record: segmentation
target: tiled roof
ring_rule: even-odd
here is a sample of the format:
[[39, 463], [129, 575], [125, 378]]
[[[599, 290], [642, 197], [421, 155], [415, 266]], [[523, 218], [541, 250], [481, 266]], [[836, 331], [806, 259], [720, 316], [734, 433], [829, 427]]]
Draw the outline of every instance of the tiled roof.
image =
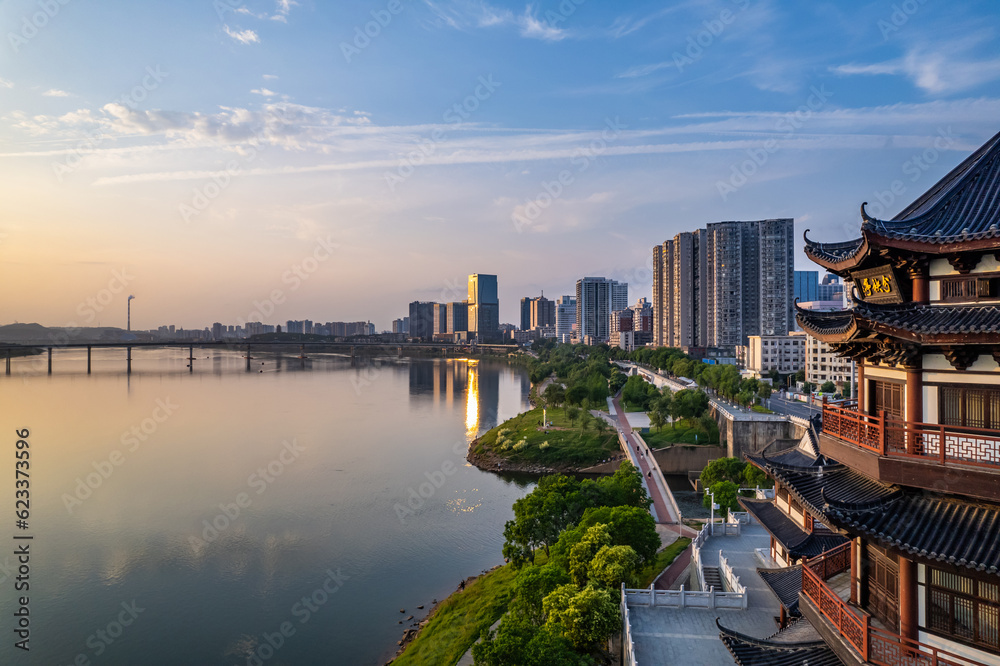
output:
[[791, 567], [768, 569], [757, 568], [758, 574], [779, 600], [780, 604], [792, 615], [798, 615], [799, 592], [802, 588], [802, 568], [800, 564]]
[[868, 303], [857, 303], [854, 310], [857, 315], [871, 321], [922, 334], [991, 333], [1000, 333], [1000, 307], [993, 305], [876, 305]]
[[991, 573], [1000, 572], [1000, 506], [953, 497], [939, 497], [917, 491], [908, 491], [890, 504], [878, 502], [867, 505], [846, 505], [832, 501], [825, 511], [833, 521], [895, 546], [904, 551], [927, 558]]
[[856, 321], [852, 310], [817, 311], [799, 308], [796, 303], [796, 319], [802, 329], [808, 332], [818, 332], [825, 335], [839, 335], [847, 332]]
[[845, 542], [845, 538], [836, 534], [812, 533], [807, 532], [798, 525], [786, 514], [768, 500], [752, 500], [740, 497], [739, 503], [757, 519], [760, 523], [787, 551], [792, 558], [815, 557]]
[[830, 526], [865, 535], [914, 555], [994, 574], [1000, 572], [1000, 505], [949, 496], [941, 496], [884, 484], [853, 469], [831, 461], [810, 468], [787, 465], [766, 456], [746, 456], [749, 460], [763, 469], [783, 485], [815, 516]]
[[806, 237], [810, 230], [806, 230], [803, 235], [805, 242], [805, 251], [811, 258], [823, 260], [823, 263], [835, 264], [853, 257], [859, 253], [865, 245], [863, 237], [848, 241], [825, 243], [815, 242]]
[[[767, 639], [757, 639], [723, 627], [717, 618], [716, 622], [720, 632], [720, 637], [739, 666], [801, 666], [805, 664], [812, 666], [841, 666], [842, 662], [813, 628], [810, 635], [814, 635], [816, 639], [805, 641], [793, 641], [781, 640], [781, 634], [787, 631], [794, 631], [798, 636], [803, 633], [799, 628], [805, 620], [799, 620], [786, 629]], [[811, 629], [810, 625], [804, 629]]]
[[798, 499], [815, 517], [822, 517], [828, 500], [836, 502], [868, 503], [878, 501], [887, 501], [898, 497], [900, 493], [898, 488], [884, 484], [846, 466], [820, 458], [820, 463], [812, 467], [802, 467], [787, 465], [771, 457], [746, 455], [747, 459], [763, 469], [774, 478], [789, 489]]
[[858, 319], [877, 324], [881, 324], [920, 335], [981, 334], [995, 334], [1000, 342], [1000, 305], [880, 305], [858, 302], [852, 310], [820, 312], [797, 308], [797, 320], [803, 329], [821, 335], [840, 335], [846, 333]]
[[937, 244], [970, 240], [1000, 238], [1000, 133], [998, 133], [892, 220], [885, 221], [870, 217], [863, 211], [863, 229], [890, 239], [921, 241]]

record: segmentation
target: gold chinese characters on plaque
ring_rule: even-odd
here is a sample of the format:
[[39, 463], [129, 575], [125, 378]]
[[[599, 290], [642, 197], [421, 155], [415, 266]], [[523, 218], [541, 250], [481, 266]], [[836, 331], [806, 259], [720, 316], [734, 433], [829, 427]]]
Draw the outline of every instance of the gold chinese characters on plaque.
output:
[[891, 266], [887, 265], [855, 272], [851, 275], [863, 301], [875, 303], [900, 303], [904, 301]]

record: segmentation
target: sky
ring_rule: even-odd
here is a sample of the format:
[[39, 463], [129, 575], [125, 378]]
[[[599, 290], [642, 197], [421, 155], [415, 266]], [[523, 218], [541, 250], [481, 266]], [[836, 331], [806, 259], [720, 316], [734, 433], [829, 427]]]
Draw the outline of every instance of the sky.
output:
[[412, 300], [463, 300], [468, 273], [498, 274], [502, 321], [517, 323], [521, 296], [571, 294], [582, 276], [605, 276], [630, 282], [630, 300], [651, 294], [652, 246], [713, 221], [794, 217], [797, 234], [796, 269], [817, 270], [801, 252], [801, 232], [829, 242], [857, 237], [863, 200], [875, 216], [892, 217], [1000, 129], [1000, 5], [994, 0], [943, 2], [933, 0], [812, 2], [768, 0], [713, 0], [678, 2], [397, 0], [315, 2], [307, 0], [177, 0], [162, 3], [82, 0], [5, 0], [0, 5], [0, 323], [35, 322], [51, 326], [124, 326], [128, 294], [135, 329], [261, 320], [369, 321], [386, 330]]

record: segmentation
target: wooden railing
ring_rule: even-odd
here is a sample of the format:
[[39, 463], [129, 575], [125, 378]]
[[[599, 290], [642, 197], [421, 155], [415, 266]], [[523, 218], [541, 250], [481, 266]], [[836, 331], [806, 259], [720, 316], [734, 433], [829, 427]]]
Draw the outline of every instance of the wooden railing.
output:
[[877, 666], [987, 666], [981, 662], [871, 626], [870, 616], [859, 609], [853, 608], [836, 594], [825, 582], [828, 578], [850, 569], [850, 543], [845, 543], [815, 558], [803, 561], [802, 574], [802, 591], [832, 624], [842, 637], [868, 662]]
[[822, 429], [823, 433], [880, 455], [910, 458], [937, 462], [943, 465], [954, 464], [1000, 468], [1000, 432], [994, 430], [905, 421], [885, 416], [884, 412], [874, 416], [838, 405], [824, 403], [823, 410]]
[[850, 569], [850, 541], [828, 551], [817, 557], [803, 562], [802, 573], [802, 590], [833, 624], [841, 635], [862, 655], [868, 655], [869, 616], [865, 614], [859, 615], [853, 610], [834, 592], [826, 585], [825, 580], [834, 575]]

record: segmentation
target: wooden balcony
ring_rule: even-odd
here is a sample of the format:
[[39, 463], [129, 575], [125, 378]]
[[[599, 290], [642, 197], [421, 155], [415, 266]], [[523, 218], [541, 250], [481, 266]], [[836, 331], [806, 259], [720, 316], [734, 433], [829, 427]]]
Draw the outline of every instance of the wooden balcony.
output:
[[905, 421], [881, 414], [871, 415], [861, 412], [851, 403], [831, 404], [826, 402], [823, 406], [820, 445], [823, 453], [884, 482], [935, 490], [943, 490], [1000, 502], [1000, 431]]
[[[802, 562], [802, 593], [820, 614], [820, 621], [829, 623], [829, 628], [853, 651], [853, 655], [841, 655], [836, 645], [830, 646], [848, 663], [867, 663], [879, 666], [987, 666], [982, 663], [917, 641], [908, 639], [875, 626], [876, 620], [860, 609], [849, 604], [846, 598], [848, 594], [842, 585], [830, 584], [839, 579], [850, 579], [850, 543], [836, 547], [815, 558]], [[825, 634], [824, 627], [817, 627], [821, 634]]]

